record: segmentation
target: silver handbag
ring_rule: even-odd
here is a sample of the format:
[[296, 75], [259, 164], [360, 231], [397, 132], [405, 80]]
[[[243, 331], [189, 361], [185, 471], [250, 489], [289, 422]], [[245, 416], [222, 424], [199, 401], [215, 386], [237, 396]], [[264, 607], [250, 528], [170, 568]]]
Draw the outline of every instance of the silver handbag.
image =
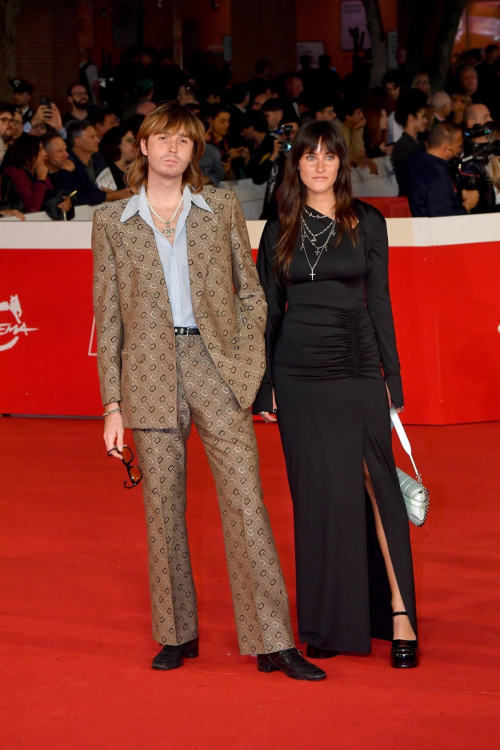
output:
[[392, 423], [397, 433], [403, 448], [409, 456], [415, 471], [416, 480], [398, 468], [396, 468], [397, 473], [401, 490], [406, 507], [409, 520], [417, 526], [422, 526], [426, 521], [429, 509], [429, 491], [424, 487], [421, 476], [418, 471], [411, 452], [411, 446], [398, 414], [395, 408], [391, 407], [390, 412]]

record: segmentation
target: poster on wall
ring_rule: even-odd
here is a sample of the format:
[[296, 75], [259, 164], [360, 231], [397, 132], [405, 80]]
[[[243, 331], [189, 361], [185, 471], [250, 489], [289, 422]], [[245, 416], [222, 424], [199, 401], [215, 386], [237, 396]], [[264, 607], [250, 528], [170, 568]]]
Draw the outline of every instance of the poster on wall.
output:
[[297, 69], [300, 69], [300, 57], [304, 55], [309, 55], [312, 59], [312, 68], [318, 68], [318, 59], [320, 55], [324, 54], [324, 42], [298, 42], [296, 46], [297, 48]]
[[354, 50], [354, 35], [357, 28], [359, 37], [364, 34], [362, 49], [369, 49], [371, 46], [371, 42], [367, 27], [364, 3], [360, 0], [350, 0], [341, 2], [341, 49], [344, 51], [350, 51]]

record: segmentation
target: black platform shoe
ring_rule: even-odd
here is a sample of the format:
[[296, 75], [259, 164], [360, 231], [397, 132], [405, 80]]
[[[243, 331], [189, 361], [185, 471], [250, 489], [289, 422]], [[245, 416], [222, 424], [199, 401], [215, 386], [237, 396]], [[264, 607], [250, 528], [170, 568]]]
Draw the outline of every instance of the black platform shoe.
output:
[[257, 659], [258, 672], [268, 672], [281, 671], [287, 676], [293, 679], [311, 681], [317, 681], [325, 679], [327, 676], [325, 672], [309, 662], [302, 656], [296, 648], [292, 648], [268, 654], [258, 654]]
[[165, 645], [159, 653], [154, 658], [152, 662], [152, 668], [156, 670], [161, 670], [166, 671], [182, 667], [184, 658], [196, 658], [199, 654], [199, 644], [198, 637], [194, 639], [178, 646], [169, 645]]
[[[418, 640], [393, 639], [391, 653], [391, 666], [395, 668], [414, 668], [418, 666], [419, 662]], [[392, 617], [400, 615], [407, 615], [407, 611], [393, 612]]]
[[309, 644], [307, 644], [306, 655], [308, 658], [319, 659], [328, 659], [338, 655], [339, 653], [338, 651], [319, 648]]

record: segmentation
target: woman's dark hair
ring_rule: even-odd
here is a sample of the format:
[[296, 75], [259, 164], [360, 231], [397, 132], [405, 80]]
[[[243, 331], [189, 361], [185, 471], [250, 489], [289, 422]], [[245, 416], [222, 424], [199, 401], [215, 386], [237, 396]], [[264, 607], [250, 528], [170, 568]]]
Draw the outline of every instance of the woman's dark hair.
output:
[[395, 121], [404, 128], [407, 124], [408, 119], [411, 114], [416, 118], [419, 111], [427, 107], [427, 98], [424, 92], [419, 89], [414, 88], [404, 92], [399, 96], [396, 106], [395, 113]]
[[331, 122], [314, 120], [304, 125], [298, 130], [285, 163], [283, 180], [277, 194], [279, 208], [280, 224], [275, 259], [275, 272], [286, 281], [289, 277], [289, 268], [294, 250], [302, 213], [307, 195], [307, 189], [300, 177], [299, 162], [304, 153], [314, 153], [320, 143], [323, 149], [339, 158], [339, 166], [337, 178], [334, 187], [335, 203], [335, 212], [337, 227], [336, 244], [340, 241], [342, 235], [346, 230], [354, 240], [356, 232], [357, 219], [353, 206], [353, 199], [350, 178], [350, 161], [347, 147], [341, 131]]
[[110, 161], [117, 162], [121, 157], [120, 146], [122, 139], [128, 132], [132, 132], [130, 128], [124, 124], [113, 127], [104, 134], [101, 140], [100, 149], [101, 154], [106, 161]]
[[229, 113], [229, 107], [219, 103], [213, 103], [206, 108], [205, 112], [205, 116], [209, 119], [214, 120], [222, 113]]
[[16, 167], [22, 169], [26, 169], [31, 172], [34, 172], [35, 164], [40, 152], [40, 138], [36, 136], [27, 135], [24, 137], [22, 136], [15, 141], [9, 149], [9, 166]]

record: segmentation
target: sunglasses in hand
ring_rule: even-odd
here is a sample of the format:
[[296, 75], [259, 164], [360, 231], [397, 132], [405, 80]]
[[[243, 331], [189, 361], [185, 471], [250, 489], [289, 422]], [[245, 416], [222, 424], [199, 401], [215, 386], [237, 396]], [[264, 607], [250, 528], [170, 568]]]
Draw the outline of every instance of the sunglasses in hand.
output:
[[139, 466], [133, 464], [134, 454], [130, 447], [124, 444], [122, 452], [115, 446], [107, 452], [108, 456], [112, 457], [111, 453], [115, 451], [121, 456], [131, 483], [131, 485], [127, 485], [126, 480], [123, 486], [127, 489], [131, 489], [139, 484], [143, 477], [143, 473]]

